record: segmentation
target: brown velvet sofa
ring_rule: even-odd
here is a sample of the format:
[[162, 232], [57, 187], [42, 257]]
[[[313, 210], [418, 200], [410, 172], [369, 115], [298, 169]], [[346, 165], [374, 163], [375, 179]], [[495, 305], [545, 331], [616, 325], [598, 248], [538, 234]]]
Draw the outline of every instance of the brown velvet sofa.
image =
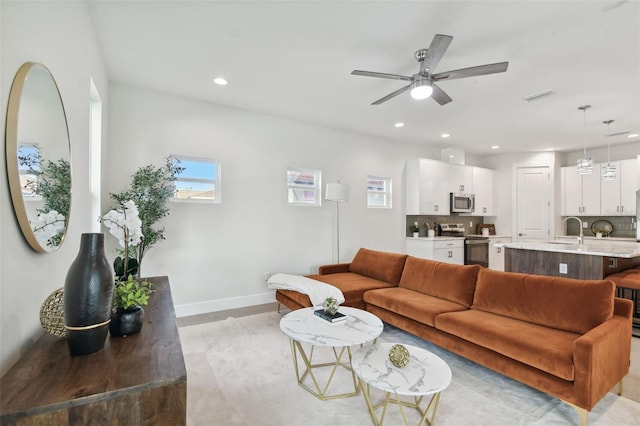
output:
[[[614, 297], [615, 284], [608, 280], [581, 280], [495, 271], [475, 265], [463, 266], [417, 258], [405, 255], [360, 249], [351, 263], [321, 266], [318, 275], [308, 276], [334, 285], [345, 293], [345, 305], [367, 309], [384, 321], [511, 378], [563, 400], [578, 410], [582, 425], [587, 425], [587, 412], [628, 373], [630, 363], [632, 303], [628, 300]], [[275, 299], [293, 309], [312, 305], [306, 295], [278, 289]]]

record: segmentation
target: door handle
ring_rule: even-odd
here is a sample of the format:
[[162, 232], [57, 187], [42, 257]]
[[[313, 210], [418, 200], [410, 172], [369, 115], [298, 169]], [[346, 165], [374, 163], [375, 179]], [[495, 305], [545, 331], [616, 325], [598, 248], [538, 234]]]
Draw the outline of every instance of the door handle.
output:
[[523, 233], [519, 233], [518, 236], [525, 236], [527, 235]]

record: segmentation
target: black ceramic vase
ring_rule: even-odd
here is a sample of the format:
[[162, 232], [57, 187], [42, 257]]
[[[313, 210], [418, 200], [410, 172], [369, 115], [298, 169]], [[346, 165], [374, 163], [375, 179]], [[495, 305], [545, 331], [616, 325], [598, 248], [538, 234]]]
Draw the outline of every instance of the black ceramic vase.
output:
[[137, 306], [129, 309], [123, 309], [119, 308], [113, 313], [109, 329], [111, 336], [116, 337], [125, 337], [136, 333], [140, 331], [143, 325], [144, 319], [144, 310], [141, 306]]
[[64, 318], [69, 350], [72, 356], [89, 354], [103, 349], [107, 336], [112, 307], [113, 287], [113, 276], [110, 265], [104, 253], [104, 233], [86, 233], [81, 235], [81, 242], [78, 255], [70, 267], [66, 277], [64, 289]]

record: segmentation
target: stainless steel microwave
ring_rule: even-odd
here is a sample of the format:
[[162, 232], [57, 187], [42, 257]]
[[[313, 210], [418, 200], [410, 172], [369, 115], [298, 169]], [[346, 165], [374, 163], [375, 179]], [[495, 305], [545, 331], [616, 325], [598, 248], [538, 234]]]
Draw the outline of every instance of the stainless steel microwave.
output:
[[474, 212], [475, 208], [475, 194], [450, 193], [450, 213], [470, 213]]

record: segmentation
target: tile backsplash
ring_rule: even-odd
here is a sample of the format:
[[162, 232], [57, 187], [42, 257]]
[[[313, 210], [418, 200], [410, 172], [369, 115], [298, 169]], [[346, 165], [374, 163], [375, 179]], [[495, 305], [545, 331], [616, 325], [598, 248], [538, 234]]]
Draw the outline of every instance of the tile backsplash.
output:
[[[585, 227], [583, 232], [584, 236], [595, 236], [591, 229], [592, 224], [596, 221], [605, 220], [611, 223], [613, 231], [609, 237], [626, 238], [636, 238], [636, 216], [615, 216], [611, 217], [593, 216], [581, 216], [580, 219], [588, 224], [586, 229]], [[566, 224], [566, 235], [579, 235], [579, 225], [577, 221], [573, 220], [569, 220]], [[564, 215], [561, 219], [565, 219]]]
[[435, 221], [439, 224], [448, 223], [462, 223], [465, 227], [466, 234], [476, 234], [476, 224], [483, 224], [483, 217], [465, 216], [452, 215], [448, 216], [409, 215], [406, 215], [406, 236], [411, 238], [412, 232], [409, 227], [415, 224], [413, 223], [418, 221], [419, 232], [419, 236], [423, 237], [427, 236], [427, 229], [426, 224], [427, 222], [432, 230]]

